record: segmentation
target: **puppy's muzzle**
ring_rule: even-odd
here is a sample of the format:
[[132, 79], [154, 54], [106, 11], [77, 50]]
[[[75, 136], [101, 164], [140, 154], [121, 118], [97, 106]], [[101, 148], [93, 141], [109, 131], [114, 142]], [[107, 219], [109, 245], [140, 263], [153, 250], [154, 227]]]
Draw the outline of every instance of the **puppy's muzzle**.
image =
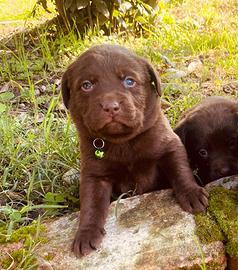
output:
[[101, 107], [103, 111], [107, 114], [112, 117], [116, 115], [120, 112], [120, 105], [118, 101], [116, 100], [105, 100], [101, 102], [100, 103]]

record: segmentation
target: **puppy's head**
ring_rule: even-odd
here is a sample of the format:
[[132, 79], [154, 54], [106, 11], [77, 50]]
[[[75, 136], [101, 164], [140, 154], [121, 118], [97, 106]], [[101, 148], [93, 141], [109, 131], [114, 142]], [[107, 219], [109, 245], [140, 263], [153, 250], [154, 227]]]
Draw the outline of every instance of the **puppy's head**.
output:
[[238, 173], [238, 103], [221, 98], [210, 98], [200, 105], [191, 110], [178, 124], [174, 130], [178, 134], [185, 146], [193, 169], [198, 169], [198, 174], [204, 184], [205, 184], [219, 178], [231, 175]]
[[161, 96], [160, 84], [156, 74], [151, 65], [145, 60], [137, 56], [123, 47], [110, 45], [101, 45], [93, 47], [84, 53], [72, 64], [68, 68], [64, 74], [62, 80], [62, 95], [65, 106], [69, 109], [73, 119], [78, 127], [83, 125], [87, 130], [91, 136], [100, 137], [113, 142], [120, 142], [132, 138], [144, 130], [155, 117], [155, 113], [158, 108], [157, 96]]

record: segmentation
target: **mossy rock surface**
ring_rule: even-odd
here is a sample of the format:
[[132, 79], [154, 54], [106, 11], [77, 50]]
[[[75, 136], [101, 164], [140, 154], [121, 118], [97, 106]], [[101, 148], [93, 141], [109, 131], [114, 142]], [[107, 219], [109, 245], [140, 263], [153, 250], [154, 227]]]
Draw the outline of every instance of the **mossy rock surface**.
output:
[[227, 243], [226, 248], [227, 253], [232, 257], [238, 257], [238, 198], [238, 192], [236, 191], [228, 190], [222, 187], [216, 187], [211, 190], [210, 194], [210, 198], [209, 203], [210, 201], [209, 210], [213, 216], [226, 238]]
[[238, 192], [233, 190], [229, 190], [223, 187], [218, 186], [211, 189], [209, 193], [209, 205], [208, 210], [206, 214], [200, 214], [195, 217], [196, 225], [197, 225], [196, 232], [199, 238], [202, 243], [207, 243], [215, 241], [223, 241], [226, 245], [226, 250], [228, 254], [232, 257], [238, 258]]
[[2, 226], [0, 229], [0, 245], [2, 244], [9, 243], [13, 243], [21, 241], [27, 244], [29, 240], [30, 242], [30, 238], [35, 238], [36, 235], [41, 231], [45, 231], [46, 229], [47, 228], [43, 225], [40, 225], [38, 228], [37, 224], [31, 224], [33, 225], [23, 226], [21, 227], [16, 230], [13, 231], [9, 238], [7, 236], [7, 230], [6, 228]]

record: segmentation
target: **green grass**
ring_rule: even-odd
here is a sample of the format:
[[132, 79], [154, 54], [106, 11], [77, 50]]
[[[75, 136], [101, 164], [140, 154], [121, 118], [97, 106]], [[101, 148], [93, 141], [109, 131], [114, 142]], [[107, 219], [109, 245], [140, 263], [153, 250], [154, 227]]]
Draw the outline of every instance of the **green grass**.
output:
[[[0, 22], [9, 21], [17, 21], [26, 20], [31, 18], [32, 20], [32, 12], [36, 4], [37, 0], [0, 0]], [[39, 7], [38, 6], [37, 13], [37, 17], [41, 16], [46, 17], [44, 16], [49, 17], [49, 14], [44, 14], [43, 9]], [[47, 1], [48, 8], [50, 11], [54, 13], [54, 7], [52, 1]]]
[[[105, 43], [120, 44], [133, 50], [151, 61], [159, 71], [164, 88], [163, 99], [169, 102], [170, 106], [165, 111], [173, 127], [182, 113], [208, 95], [224, 95], [238, 98], [238, 91], [224, 93], [223, 86], [238, 80], [238, 61], [237, 46], [238, 42], [237, 27], [238, 18], [236, 1], [218, 0], [207, 1], [203, 0], [196, 2], [189, 0], [183, 1], [171, 1], [167, 4], [161, 4], [158, 14], [158, 22], [156, 26], [151, 26], [145, 36], [136, 37], [130, 33], [123, 33], [107, 37], [99, 30], [93, 34], [89, 30], [84, 39], [79, 38], [75, 29], [66, 35], [58, 34], [56, 38], [44, 29], [40, 30], [36, 36], [26, 36], [22, 35], [14, 39], [11, 45], [0, 43], [0, 88], [5, 89], [11, 95], [0, 95], [0, 199], [8, 208], [0, 208], [0, 226], [4, 226], [10, 234], [22, 224], [28, 224], [37, 216], [56, 215], [72, 210], [78, 204], [77, 200], [78, 186], [65, 187], [62, 183], [62, 175], [72, 167], [79, 168], [80, 154], [77, 147], [77, 138], [75, 129], [66, 111], [62, 109], [62, 103], [57, 82], [60, 78], [65, 68], [83, 51], [93, 45]], [[27, 19], [34, 1], [0, 1], [0, 20]], [[203, 61], [202, 69], [181, 78], [170, 77], [167, 71], [169, 65], [165, 60], [165, 56], [174, 64], [176, 70], [186, 71], [188, 64], [199, 58]], [[69, 207], [61, 210], [62, 205]], [[18, 2], [17, 7], [13, 2]], [[56, 30], [52, 28], [54, 34]], [[45, 91], [39, 93], [41, 89]]]
[[33, 8], [36, 2], [36, 0], [0, 0], [0, 21], [9, 20], [23, 20], [29, 18], [31, 14]]

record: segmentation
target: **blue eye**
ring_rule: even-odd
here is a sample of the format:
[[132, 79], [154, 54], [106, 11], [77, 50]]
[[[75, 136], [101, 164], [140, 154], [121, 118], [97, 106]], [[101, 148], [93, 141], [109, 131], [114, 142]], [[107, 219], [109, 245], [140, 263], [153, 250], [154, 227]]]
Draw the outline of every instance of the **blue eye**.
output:
[[129, 88], [134, 87], [136, 83], [134, 79], [128, 76], [123, 80], [123, 84], [125, 88]]
[[87, 80], [83, 82], [81, 88], [82, 90], [87, 92], [92, 90], [94, 86], [94, 84], [90, 81]]

